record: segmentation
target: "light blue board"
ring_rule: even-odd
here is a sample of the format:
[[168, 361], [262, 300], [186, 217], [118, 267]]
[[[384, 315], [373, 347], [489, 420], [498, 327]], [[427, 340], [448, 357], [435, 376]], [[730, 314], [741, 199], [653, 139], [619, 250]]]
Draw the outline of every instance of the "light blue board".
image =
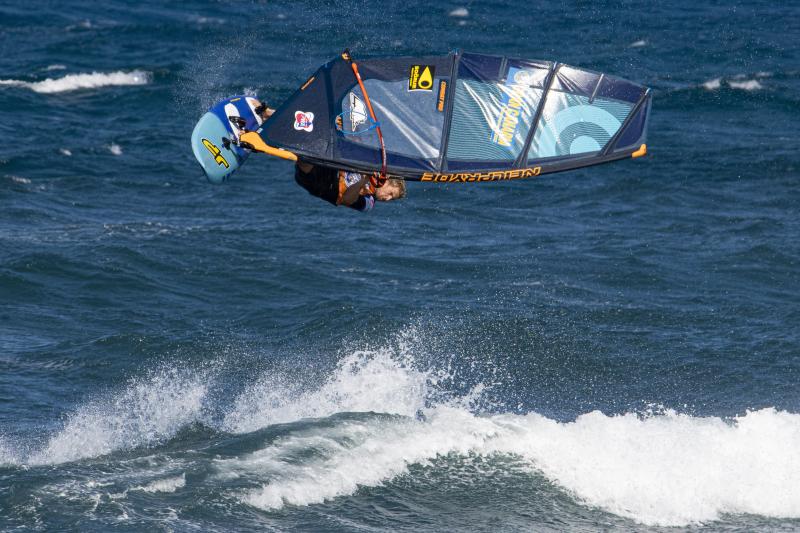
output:
[[226, 149], [222, 137], [236, 140], [240, 131], [231, 124], [228, 116], [239, 116], [247, 122], [245, 129], [249, 131], [257, 131], [262, 122], [252, 110], [257, 101], [253, 97], [235, 96], [221, 101], [216, 104], [200, 118], [192, 133], [191, 141], [193, 152], [208, 179], [214, 183], [221, 183], [233, 174], [245, 161], [251, 152], [231, 143]]

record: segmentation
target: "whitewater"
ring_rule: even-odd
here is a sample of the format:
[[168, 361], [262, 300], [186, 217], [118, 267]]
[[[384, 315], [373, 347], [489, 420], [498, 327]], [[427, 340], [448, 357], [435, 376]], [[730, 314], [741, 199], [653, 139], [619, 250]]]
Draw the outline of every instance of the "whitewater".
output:
[[[437, 467], [458, 478], [458, 466], [447, 462], [506, 459], [495, 468], [541, 476], [575, 501], [650, 526], [684, 526], [718, 520], [722, 515], [753, 514], [781, 518], [800, 518], [800, 459], [794, 451], [800, 447], [800, 415], [768, 408], [729, 418], [700, 417], [660, 408], [617, 414], [591, 411], [566, 422], [535, 413], [496, 412], [474, 409], [488, 388], [480, 382], [464, 395], [454, 396], [439, 386], [449, 377], [440, 370], [420, 368], [404, 332], [403, 341], [381, 349], [355, 351], [342, 357], [333, 372], [320, 383], [299, 381], [270, 369], [244, 388], [229, 404], [221, 403], [215, 381], [222, 376], [218, 363], [194, 371], [168, 365], [131, 380], [119, 390], [109, 391], [72, 412], [41, 448], [0, 440], [0, 460], [9, 467], [42, 468], [78, 461], [98, 461], [122, 452], [148, 456], [151, 464], [167, 463], [169, 468], [146, 468], [127, 481], [113, 476], [83, 482], [85, 486], [130, 485], [122, 490], [177, 493], [191, 484], [185, 473], [193, 468], [191, 461], [170, 459], [163, 447], [189, 428], [200, 425], [219, 435], [246, 435], [280, 427], [277, 439], [240, 456], [211, 459], [215, 479], [229, 480], [244, 476], [257, 481], [256, 487], [230, 493], [246, 505], [268, 511], [319, 504], [412, 475], [413, 467]], [[83, 488], [84, 498], [98, 498], [100, 493]]]

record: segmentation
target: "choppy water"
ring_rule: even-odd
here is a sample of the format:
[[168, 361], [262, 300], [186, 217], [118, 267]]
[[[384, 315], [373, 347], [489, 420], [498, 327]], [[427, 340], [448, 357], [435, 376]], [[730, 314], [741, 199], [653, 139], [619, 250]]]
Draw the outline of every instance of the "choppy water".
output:
[[[53, 2], [40, 0], [31, 5], [0, 3], [0, 312], [0, 529], [107, 531], [343, 530], [646, 530], [677, 526], [703, 530], [800, 529], [800, 203], [798, 139], [800, 112], [800, 12], [790, 3], [609, 2], [558, 4], [356, 2]], [[420, 54], [456, 48], [562, 61], [627, 77], [655, 88], [648, 158], [523, 182], [472, 186], [411, 184], [409, 198], [365, 216], [316, 201], [294, 184], [289, 164], [254, 157], [230, 183], [214, 187], [204, 181], [187, 144], [193, 123], [214, 99], [248, 90], [278, 103], [316, 67], [348, 45], [357, 54]]]

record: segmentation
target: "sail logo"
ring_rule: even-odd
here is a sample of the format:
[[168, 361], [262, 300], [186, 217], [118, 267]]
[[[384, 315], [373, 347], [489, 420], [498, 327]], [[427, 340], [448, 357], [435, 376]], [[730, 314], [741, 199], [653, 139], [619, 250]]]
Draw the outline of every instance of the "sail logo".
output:
[[[514, 138], [519, 127], [521, 114], [524, 109], [523, 92], [525, 88], [525, 84], [519, 82], [517, 78], [520, 73], [520, 69], [512, 67], [509, 69], [508, 80], [500, 89], [503, 92], [499, 114], [491, 136], [491, 141], [497, 145], [510, 148], [514, 142]], [[526, 82], [528, 80], [523, 77]]]
[[500, 181], [520, 179], [539, 176], [542, 172], [542, 166], [501, 171], [452, 173], [443, 174], [439, 173], [423, 173], [420, 180], [426, 182], [463, 183]]
[[300, 131], [304, 131], [309, 132], [313, 131], [314, 114], [310, 112], [306, 112], [297, 110], [294, 114], [295, 121], [294, 122], [294, 129]]
[[214, 157], [215, 162], [220, 166], [224, 166], [225, 168], [229, 168], [229, 164], [222, 154], [219, 148], [206, 138], [201, 139], [202, 143]]
[[366, 123], [367, 119], [367, 110], [365, 104], [357, 95], [350, 91], [348, 99], [349, 101], [349, 113], [351, 132], [356, 132], [358, 127], [359, 126]]
[[444, 112], [445, 101], [446, 95], [447, 85], [447, 81], [443, 80], [440, 80], [439, 88], [439, 92], [437, 100], [437, 110], [440, 112]]
[[410, 69], [409, 76], [408, 91], [432, 91], [434, 82], [435, 65], [412, 65]]

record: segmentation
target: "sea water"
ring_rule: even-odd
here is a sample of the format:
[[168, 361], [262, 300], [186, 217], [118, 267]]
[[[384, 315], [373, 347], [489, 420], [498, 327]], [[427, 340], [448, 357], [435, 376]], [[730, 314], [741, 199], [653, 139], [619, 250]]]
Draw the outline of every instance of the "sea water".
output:
[[[728, 530], [800, 529], [800, 154], [800, 12], [791, 2], [657, 3], [358, 2], [71, 2], [0, 3], [0, 493], [0, 530], [157, 531], [303, 530], [358, 531]], [[455, 49], [559, 61], [624, 77], [654, 88], [648, 157], [531, 180], [486, 184], [408, 184], [408, 199], [361, 214], [320, 202], [295, 185], [290, 163], [255, 156], [221, 187], [206, 183], [189, 147], [190, 129], [210, 104], [230, 94], [256, 94], [275, 106], [346, 46], [357, 56], [442, 54]]]

